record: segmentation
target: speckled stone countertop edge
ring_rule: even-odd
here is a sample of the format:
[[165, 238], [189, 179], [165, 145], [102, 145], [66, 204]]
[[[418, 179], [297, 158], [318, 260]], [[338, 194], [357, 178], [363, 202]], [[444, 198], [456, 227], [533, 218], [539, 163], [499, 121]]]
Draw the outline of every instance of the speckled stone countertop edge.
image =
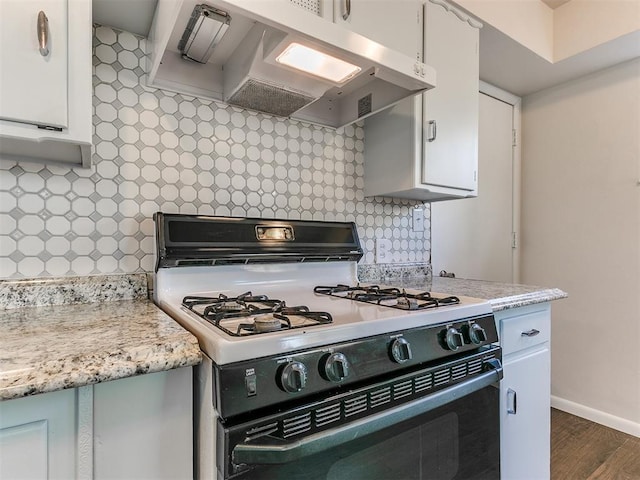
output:
[[119, 274], [66, 277], [51, 277], [16, 279], [0, 279], [0, 310], [7, 310], [16, 308], [52, 305], [77, 304], [148, 298], [148, 285], [146, 273], [138, 273], [134, 274]]
[[489, 299], [494, 312], [536, 304], [548, 302], [569, 297], [567, 293], [559, 289], [553, 289], [544, 289], [534, 292], [519, 294], [501, 298]]
[[[562, 299], [568, 297], [568, 294], [560, 289], [530, 285], [466, 279], [460, 278], [454, 278], [427, 275], [423, 276], [402, 276], [397, 286], [433, 292], [437, 294], [442, 294], [472, 297], [488, 301], [492, 306], [494, 312]], [[385, 285], [389, 279], [384, 277], [381, 281]]]
[[[106, 370], [98, 354], [92, 363], [88, 358], [80, 370], [73, 372], [61, 371], [46, 378], [28, 383], [21, 383], [4, 387], [0, 386], [0, 401], [16, 399], [39, 394], [80, 387], [147, 374], [154, 373], [185, 367], [195, 366], [201, 363], [202, 357], [197, 341], [195, 347], [187, 345], [172, 350], [173, 358], [165, 357], [152, 362], [143, 363], [134, 357], [125, 362], [121, 362], [115, 367]], [[41, 364], [36, 367], [42, 371], [54, 370], [56, 362], [52, 362], [53, 365]], [[9, 375], [0, 374], [0, 384], [6, 383], [2, 380], [12, 381]]]
[[435, 292], [479, 298], [489, 301], [494, 312], [557, 300], [568, 297], [568, 294], [560, 289], [531, 285], [453, 278], [433, 277], [429, 286]]

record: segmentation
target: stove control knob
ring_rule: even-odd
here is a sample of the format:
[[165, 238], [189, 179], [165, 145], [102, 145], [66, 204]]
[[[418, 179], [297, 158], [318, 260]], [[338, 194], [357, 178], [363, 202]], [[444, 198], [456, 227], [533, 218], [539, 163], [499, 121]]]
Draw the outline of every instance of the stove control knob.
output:
[[450, 350], [455, 351], [460, 347], [464, 346], [464, 341], [463, 336], [458, 330], [453, 327], [449, 327], [446, 332], [445, 337], [445, 341], [447, 346]]
[[472, 343], [478, 345], [486, 341], [487, 337], [485, 330], [477, 323], [474, 323], [469, 326], [469, 338]]
[[405, 338], [399, 337], [394, 340], [391, 345], [391, 355], [394, 361], [398, 363], [404, 363], [412, 359], [412, 354], [410, 344]]
[[324, 362], [323, 369], [323, 376], [327, 379], [333, 382], [340, 382], [349, 376], [349, 364], [345, 355], [337, 352], [329, 355]]
[[284, 366], [280, 375], [280, 385], [283, 390], [290, 393], [295, 393], [304, 389], [307, 381], [307, 368], [302, 362], [293, 361]]

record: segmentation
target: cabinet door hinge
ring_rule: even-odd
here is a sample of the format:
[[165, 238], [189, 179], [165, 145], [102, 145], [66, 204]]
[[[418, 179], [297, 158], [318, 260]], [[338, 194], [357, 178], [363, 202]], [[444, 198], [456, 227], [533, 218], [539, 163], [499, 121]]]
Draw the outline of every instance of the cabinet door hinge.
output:
[[512, 146], [517, 146], [517, 131], [516, 129], [512, 129]]
[[512, 248], [517, 248], [517, 236], [516, 232], [512, 232]]

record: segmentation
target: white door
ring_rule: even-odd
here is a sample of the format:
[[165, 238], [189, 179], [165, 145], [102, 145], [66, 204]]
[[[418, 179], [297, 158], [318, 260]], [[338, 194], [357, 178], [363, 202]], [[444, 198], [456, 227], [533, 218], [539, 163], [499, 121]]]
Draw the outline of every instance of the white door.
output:
[[438, 275], [441, 270], [455, 273], [455, 277], [503, 282], [517, 281], [513, 276], [513, 198], [513, 106], [484, 94], [480, 94], [478, 197], [434, 203], [431, 206], [431, 252], [434, 275]]
[[[67, 108], [67, 17], [67, 0], [0, 0], [0, 119], [60, 128], [68, 127]], [[47, 20], [48, 28], [46, 28], [47, 44], [41, 52], [39, 42], [39, 12], [43, 12]]]

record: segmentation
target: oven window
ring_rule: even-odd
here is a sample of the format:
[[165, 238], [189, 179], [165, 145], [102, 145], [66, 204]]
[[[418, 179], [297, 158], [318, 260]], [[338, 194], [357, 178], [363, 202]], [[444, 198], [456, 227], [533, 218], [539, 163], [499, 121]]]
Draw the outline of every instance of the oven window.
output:
[[421, 480], [435, 474], [439, 480], [454, 480], [459, 465], [458, 438], [458, 415], [451, 412], [405, 432], [387, 439], [371, 447], [361, 450], [346, 458], [341, 459], [332, 465], [327, 475], [327, 480], [352, 480], [356, 478], [376, 478], [412, 480]]
[[495, 480], [500, 479], [499, 454], [499, 395], [496, 386], [490, 386], [443, 406], [372, 435], [354, 440], [321, 453], [281, 465], [257, 466], [239, 477], [243, 479], [280, 480], [440, 480], [482, 479]]

